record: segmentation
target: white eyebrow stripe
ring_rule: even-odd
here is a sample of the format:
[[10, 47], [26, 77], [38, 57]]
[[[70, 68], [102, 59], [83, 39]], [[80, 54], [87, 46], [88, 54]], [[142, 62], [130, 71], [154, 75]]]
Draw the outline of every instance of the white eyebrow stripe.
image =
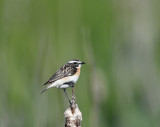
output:
[[82, 63], [79, 61], [70, 61], [67, 63], [72, 63], [76, 62], [77, 63]]

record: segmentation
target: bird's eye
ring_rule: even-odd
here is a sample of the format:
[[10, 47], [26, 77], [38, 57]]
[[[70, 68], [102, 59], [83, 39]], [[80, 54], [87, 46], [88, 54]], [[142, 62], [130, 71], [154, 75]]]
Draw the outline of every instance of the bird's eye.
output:
[[77, 64], [75, 61], [74, 64]]

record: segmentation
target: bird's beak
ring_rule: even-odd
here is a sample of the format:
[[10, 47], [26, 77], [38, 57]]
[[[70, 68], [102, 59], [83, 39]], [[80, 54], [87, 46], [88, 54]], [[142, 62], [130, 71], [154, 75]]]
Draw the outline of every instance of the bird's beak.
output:
[[85, 64], [85, 62], [81, 62], [80, 64]]

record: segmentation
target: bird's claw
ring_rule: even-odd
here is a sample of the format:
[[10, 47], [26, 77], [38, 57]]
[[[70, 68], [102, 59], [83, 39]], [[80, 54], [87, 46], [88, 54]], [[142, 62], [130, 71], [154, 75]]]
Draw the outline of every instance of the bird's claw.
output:
[[69, 100], [70, 106], [72, 104], [72, 100]]

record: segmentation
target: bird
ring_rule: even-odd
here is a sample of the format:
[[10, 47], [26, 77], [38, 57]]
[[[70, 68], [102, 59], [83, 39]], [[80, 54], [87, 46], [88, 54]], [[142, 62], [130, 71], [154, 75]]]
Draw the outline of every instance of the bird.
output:
[[59, 89], [63, 89], [64, 92], [70, 103], [70, 100], [67, 94], [66, 89], [67, 88], [72, 87], [72, 98], [74, 95], [74, 86], [78, 79], [80, 75], [81, 67], [81, 66], [86, 63], [84, 62], [83, 62], [77, 59], [74, 59], [69, 61], [57, 70], [48, 81], [44, 83], [44, 87], [45, 85], [46, 87], [41, 93], [41, 94], [43, 93], [50, 88], [55, 87]]

